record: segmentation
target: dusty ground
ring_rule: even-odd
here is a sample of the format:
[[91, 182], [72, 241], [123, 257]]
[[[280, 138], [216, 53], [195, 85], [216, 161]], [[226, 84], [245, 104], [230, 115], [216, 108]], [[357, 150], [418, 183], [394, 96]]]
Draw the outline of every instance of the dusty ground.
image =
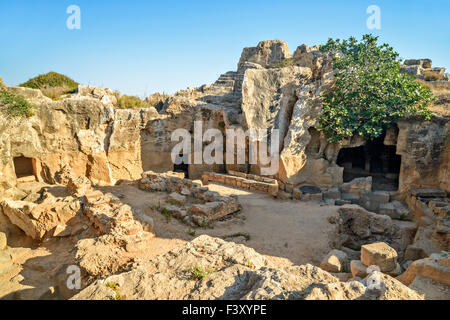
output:
[[[243, 210], [238, 214], [223, 221], [216, 221], [211, 228], [191, 228], [177, 220], [172, 219], [168, 222], [162, 214], [150, 208], [156, 204], [167, 195], [160, 193], [157, 197], [134, 187], [125, 185], [105, 188], [101, 188], [106, 191], [114, 191], [124, 195], [123, 201], [135, 208], [142, 210], [148, 215], [152, 217], [155, 223], [154, 231], [157, 237], [153, 241], [149, 256], [161, 254], [185, 243], [202, 234], [218, 237], [244, 244], [269, 257], [275, 262], [285, 265], [290, 264], [320, 263], [320, 261], [330, 250], [328, 234], [332, 231], [333, 227], [326, 219], [335, 212], [337, 207], [313, 203], [287, 200], [283, 201], [275, 199], [269, 195], [212, 183], [209, 188], [224, 195], [237, 194]], [[234, 236], [239, 234], [247, 235], [251, 238], [247, 241], [243, 236]], [[195, 236], [188, 235], [189, 230], [195, 230]]]
[[[241, 212], [204, 228], [192, 228], [175, 219], [166, 220], [165, 216], [153, 208], [167, 199], [167, 193], [150, 193], [140, 190], [133, 185], [124, 185], [98, 188], [104, 191], [120, 194], [123, 202], [153, 218], [155, 226], [153, 231], [156, 235], [145, 254], [139, 258], [144, 261], [149, 258], [169, 251], [203, 234], [221, 238], [243, 244], [268, 257], [271, 261], [280, 266], [297, 265], [308, 263], [318, 264], [324, 255], [330, 252], [329, 235], [333, 228], [326, 218], [336, 211], [336, 207], [307, 202], [276, 200], [270, 195], [214, 184], [209, 185], [210, 190], [219, 192], [224, 195], [237, 194], [242, 205]], [[59, 284], [57, 275], [66, 265], [74, 263], [74, 248], [77, 238], [51, 238], [40, 245], [18, 230], [8, 239], [9, 251], [12, 259], [7, 270], [0, 270], [0, 299], [63, 299], [55, 288]], [[195, 230], [195, 236], [189, 233]]]

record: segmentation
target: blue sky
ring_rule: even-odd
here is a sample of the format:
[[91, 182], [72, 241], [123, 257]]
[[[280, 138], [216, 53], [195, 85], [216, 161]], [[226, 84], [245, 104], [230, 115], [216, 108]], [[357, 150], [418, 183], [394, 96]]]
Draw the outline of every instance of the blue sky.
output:
[[[52, 71], [64, 73], [80, 83], [108, 87], [127, 94], [145, 96], [157, 91], [171, 93], [178, 90], [214, 82], [221, 73], [235, 69], [243, 47], [254, 46], [261, 40], [278, 39], [287, 41], [292, 52], [303, 43], [311, 45], [323, 43], [330, 37], [337, 38], [360, 37], [367, 32], [379, 35], [381, 41], [391, 44], [403, 58], [432, 58], [434, 66], [450, 67], [450, 34], [448, 25], [450, 8], [450, 0], [383, 1], [379, 0], [305, 1], [244, 0], [238, 1], [194, 0], [190, 1], [114, 0], [39, 0], [0, 0], [0, 75], [8, 85], [17, 85], [36, 75]], [[69, 30], [66, 26], [67, 15], [66, 10], [69, 5], [78, 5], [81, 10], [81, 30]], [[381, 30], [367, 30], [366, 21], [369, 16], [366, 12], [368, 5], [378, 5], [381, 10]]]

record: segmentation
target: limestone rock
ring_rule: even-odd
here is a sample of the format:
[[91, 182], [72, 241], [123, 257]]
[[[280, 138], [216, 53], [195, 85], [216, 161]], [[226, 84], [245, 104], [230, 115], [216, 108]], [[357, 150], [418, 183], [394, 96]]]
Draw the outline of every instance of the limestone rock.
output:
[[186, 197], [178, 193], [174, 192], [170, 194], [168, 198], [169, 202], [172, 202], [179, 205], [183, 205], [185, 203], [186, 199]]
[[320, 268], [326, 271], [336, 273], [343, 272], [346, 267], [348, 263], [348, 258], [346, 253], [342, 251], [334, 249], [321, 261]]
[[292, 57], [287, 43], [283, 41], [275, 40], [269, 40], [267, 41], [262, 41], [258, 43], [257, 47], [248, 47], [243, 50], [238, 66], [238, 72], [242, 70], [246, 62], [255, 63], [260, 65], [265, 68], [272, 67], [278, 64], [282, 61], [286, 59]]
[[372, 190], [372, 177], [367, 177], [365, 178], [357, 178], [351, 181], [352, 182], [345, 183], [341, 185], [341, 191], [347, 193], [351, 193], [359, 195], [362, 195], [363, 192], [368, 192]]
[[80, 202], [76, 198], [69, 197], [61, 201], [56, 202], [51, 196], [38, 205], [30, 202], [5, 200], [1, 204], [4, 213], [10, 220], [14, 224], [24, 231], [29, 236], [37, 240], [42, 240], [46, 233], [56, 227], [57, 225], [64, 224], [78, 214], [81, 208]]
[[367, 266], [366, 266], [359, 260], [353, 260], [350, 262], [350, 266], [351, 272], [353, 277], [357, 277], [362, 278], [366, 277], [368, 273], [367, 272]]
[[377, 243], [373, 243], [368, 245], [363, 245], [361, 249], [361, 260], [363, 264], [367, 267], [374, 265], [379, 266], [382, 272], [389, 272], [395, 270], [397, 266], [397, 258], [398, 256], [396, 251], [384, 242]]
[[425, 277], [444, 284], [450, 287], [450, 276], [449, 255], [448, 253], [436, 254], [424, 259], [414, 261], [403, 274], [396, 278], [403, 283], [407, 284], [407, 285], [411, 284], [418, 275]]
[[[76, 300], [115, 300], [116, 292], [104, 285], [108, 282], [113, 282], [117, 284], [119, 294], [129, 300], [149, 300], [158, 299], [165, 300], [169, 299], [178, 300], [201, 300], [224, 299], [228, 300], [307, 299], [419, 299], [423, 298], [399, 282], [387, 276], [383, 276], [382, 280], [386, 288], [384, 292], [376, 297], [370, 294], [363, 283], [345, 283], [319, 268], [309, 265], [287, 267], [282, 269], [274, 267], [266, 258], [250, 248], [240, 245], [207, 236], [200, 236], [189, 243], [170, 252], [151, 259], [146, 263], [128, 272], [111, 276], [101, 281], [96, 281], [71, 299]], [[209, 272], [203, 279], [195, 279], [192, 271], [194, 267]]]

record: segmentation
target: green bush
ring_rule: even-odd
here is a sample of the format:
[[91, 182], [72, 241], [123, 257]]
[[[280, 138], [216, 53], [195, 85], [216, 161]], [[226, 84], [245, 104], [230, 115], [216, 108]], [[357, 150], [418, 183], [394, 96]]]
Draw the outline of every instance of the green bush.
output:
[[33, 116], [33, 109], [36, 107], [30, 103], [23, 97], [15, 94], [6, 88], [0, 86], [0, 110], [6, 113], [11, 116], [16, 117], [16, 116], [23, 117], [29, 117]]
[[3, 87], [5, 87], [6, 86], [1, 77], [0, 78], [0, 88]]
[[151, 106], [149, 103], [142, 100], [139, 97], [135, 96], [121, 95], [117, 94], [116, 97], [117, 97], [117, 101], [116, 108], [123, 109], [132, 109], [147, 108]]
[[53, 99], [59, 99], [62, 95], [76, 92], [78, 88], [78, 83], [66, 76], [55, 72], [49, 72], [49, 73], [37, 76], [20, 85], [22, 87], [24, 87], [36, 89], [40, 89], [44, 95]]
[[335, 82], [334, 87], [328, 92], [322, 95], [323, 103], [323, 109], [318, 129], [323, 130], [330, 142], [341, 141], [350, 137], [355, 134], [369, 138], [375, 138], [381, 135], [384, 130], [394, 125], [401, 116], [418, 116], [424, 119], [430, 119], [431, 115], [427, 108], [428, 103], [434, 99], [431, 90], [417, 82], [414, 77], [399, 72], [400, 68], [400, 60], [397, 53], [387, 44], [377, 45], [378, 38], [371, 35], [364, 35], [359, 43], [354, 37], [342, 41], [330, 39], [326, 45], [321, 46], [320, 50], [334, 54], [343, 53], [340, 57], [334, 58]]
[[281, 68], [288, 67], [293, 65], [293, 60], [292, 58], [288, 58], [283, 60], [275, 66], [278, 68]]

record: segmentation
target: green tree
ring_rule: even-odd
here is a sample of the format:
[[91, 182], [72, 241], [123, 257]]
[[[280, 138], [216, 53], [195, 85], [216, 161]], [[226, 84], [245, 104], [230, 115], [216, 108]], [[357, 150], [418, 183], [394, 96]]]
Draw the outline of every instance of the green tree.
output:
[[14, 117], [30, 117], [34, 115], [33, 110], [36, 107], [29, 102], [25, 98], [10, 91], [8, 88], [2, 87], [0, 90], [0, 112], [8, 115]]
[[371, 35], [364, 35], [359, 43], [353, 36], [344, 41], [329, 39], [326, 45], [320, 46], [321, 51], [331, 53], [334, 57], [335, 84], [330, 91], [322, 95], [323, 103], [323, 110], [320, 120], [319, 130], [323, 130], [330, 142], [341, 141], [356, 134], [369, 138], [375, 138], [381, 135], [384, 129], [392, 127], [400, 117], [409, 116], [416, 116], [428, 121], [432, 115], [427, 108], [428, 103], [434, 99], [431, 90], [417, 82], [415, 78], [399, 72], [401, 61], [398, 54], [387, 44], [377, 45], [378, 38]]

